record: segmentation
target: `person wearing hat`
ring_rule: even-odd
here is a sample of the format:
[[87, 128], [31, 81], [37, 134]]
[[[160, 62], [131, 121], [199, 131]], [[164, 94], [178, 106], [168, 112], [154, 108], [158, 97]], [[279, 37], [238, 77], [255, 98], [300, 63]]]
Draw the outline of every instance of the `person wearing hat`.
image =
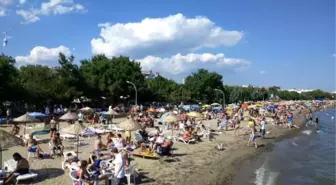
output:
[[113, 160], [114, 166], [114, 176], [115, 178], [113, 180], [115, 185], [122, 185], [125, 181], [125, 159], [122, 153], [123, 152], [118, 151], [118, 149], [116, 148], [112, 148], [111, 151], [112, 154], [114, 154], [115, 158], [114, 162]]

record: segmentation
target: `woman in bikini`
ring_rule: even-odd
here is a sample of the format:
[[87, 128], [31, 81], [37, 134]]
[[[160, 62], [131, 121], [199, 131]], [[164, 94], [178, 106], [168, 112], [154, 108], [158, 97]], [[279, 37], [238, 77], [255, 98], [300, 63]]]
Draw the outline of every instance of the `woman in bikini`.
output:
[[89, 174], [87, 169], [88, 165], [88, 162], [86, 160], [82, 160], [81, 163], [80, 169], [77, 172], [77, 176], [80, 181], [83, 182], [83, 185], [93, 185], [94, 183], [91, 179], [90, 174]]

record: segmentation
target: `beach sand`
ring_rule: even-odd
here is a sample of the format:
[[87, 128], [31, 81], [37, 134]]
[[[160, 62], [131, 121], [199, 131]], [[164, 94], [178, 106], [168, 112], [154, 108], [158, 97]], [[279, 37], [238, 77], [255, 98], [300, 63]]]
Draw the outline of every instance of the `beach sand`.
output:
[[[175, 142], [173, 148], [174, 158], [170, 159], [153, 160], [134, 157], [131, 163], [136, 163], [139, 173], [141, 181], [137, 180], [137, 184], [160, 185], [216, 185], [231, 184], [238, 168], [239, 162], [251, 156], [258, 155], [257, 153], [272, 149], [270, 144], [290, 132], [292, 130], [269, 124], [267, 124], [267, 131], [271, 133], [265, 136], [273, 139], [264, 139], [256, 138], [259, 146], [257, 150], [253, 146], [247, 147], [248, 135], [243, 135], [243, 129], [240, 130], [240, 136], [233, 136], [233, 130], [230, 129], [222, 134], [215, 135], [212, 140], [206, 139], [202, 142], [195, 144], [186, 144], [179, 142]], [[33, 158], [29, 160], [32, 169], [36, 171], [39, 175], [34, 184], [40, 185], [45, 184], [53, 185], [68, 184], [72, 183], [67, 170], [63, 171], [60, 164], [64, 157], [56, 157], [53, 159], [46, 159], [38, 160]], [[88, 139], [84, 139], [90, 144], [79, 148], [79, 159], [87, 159], [93, 150], [93, 144], [95, 137]], [[10, 158], [14, 152], [18, 152], [27, 158], [27, 149], [23, 147], [13, 147], [2, 152], [2, 163]], [[39, 137], [47, 141], [40, 145], [45, 152], [48, 152], [48, 141], [49, 135], [42, 135]], [[202, 123], [216, 129], [217, 124], [216, 120], [207, 120]], [[296, 115], [294, 122], [296, 124], [302, 123], [304, 119], [304, 115]], [[221, 151], [216, 150], [215, 147], [223, 142], [225, 150]], [[247, 121], [243, 121], [240, 128], [247, 128]], [[124, 120], [124, 118], [117, 118], [114, 122], [118, 123]], [[67, 127], [68, 123], [60, 123], [61, 128]], [[1, 127], [0, 129], [10, 131], [9, 127]], [[64, 141], [64, 146], [70, 146], [69, 142]], [[167, 131], [164, 135], [170, 135], [171, 131]], [[20, 184], [30, 184], [30, 181], [24, 182]], [[28, 133], [37, 130], [27, 130]], [[105, 142], [105, 135], [102, 140]], [[64, 150], [69, 152], [69, 149]]]

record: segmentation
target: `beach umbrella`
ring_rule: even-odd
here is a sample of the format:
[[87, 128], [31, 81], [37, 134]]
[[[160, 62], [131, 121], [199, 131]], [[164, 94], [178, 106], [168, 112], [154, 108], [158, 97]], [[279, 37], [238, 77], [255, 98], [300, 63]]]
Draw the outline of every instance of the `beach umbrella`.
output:
[[136, 121], [132, 119], [128, 119], [124, 121], [119, 124], [119, 127], [125, 130], [133, 131], [137, 130], [141, 128], [141, 125]]
[[120, 114], [112, 109], [109, 110], [109, 111], [102, 113], [105, 115], [111, 115], [116, 116], [114, 115], [118, 115]]
[[148, 112], [155, 112], [155, 109], [153, 108], [149, 108], [145, 111]]
[[187, 113], [187, 116], [197, 118], [204, 118], [204, 117], [201, 113], [193, 111], [194, 112]]
[[83, 107], [85, 108], [81, 108], [80, 111], [84, 112], [88, 112], [89, 114], [89, 112], [93, 112], [93, 109], [89, 107]]
[[178, 122], [179, 120], [180, 119], [176, 116], [172, 114], [169, 115], [164, 118], [163, 117], [163, 122], [172, 123]]
[[76, 113], [72, 112], [70, 112], [70, 111], [66, 113], [59, 118], [61, 120], [70, 121], [74, 121], [78, 119], [78, 117]]
[[77, 136], [77, 156], [78, 154], [78, 148], [79, 136], [83, 131], [84, 133], [84, 131], [86, 127], [81, 123], [77, 123], [79, 122], [76, 123], [71, 125], [63, 129], [62, 130], [63, 134], [64, 133], [75, 135]]
[[[20, 138], [13, 135], [5, 131], [1, 130], [0, 131], [0, 161], [2, 161], [2, 152], [3, 148], [9, 148], [15, 146], [21, 145], [22, 146], [24, 145], [24, 141]], [[0, 165], [2, 165], [1, 163]]]
[[[169, 115], [164, 118], [163, 117], [163, 122], [165, 122], [167, 124], [173, 124], [179, 122], [179, 118], [173, 114], [171, 114]], [[173, 128], [172, 126], [172, 136], [173, 134], [174, 126]]]
[[27, 114], [30, 114], [28, 115], [33, 117], [36, 118], [44, 118], [49, 117], [45, 114], [40, 112], [32, 112]]
[[212, 103], [211, 106], [221, 106], [221, 104], [217, 103]]
[[12, 120], [15, 122], [21, 123], [25, 123], [24, 132], [23, 136], [24, 134], [25, 136], [26, 127], [26, 123], [29, 122], [33, 122], [37, 120], [33, 117], [28, 114], [30, 113], [27, 113], [23, 115]]

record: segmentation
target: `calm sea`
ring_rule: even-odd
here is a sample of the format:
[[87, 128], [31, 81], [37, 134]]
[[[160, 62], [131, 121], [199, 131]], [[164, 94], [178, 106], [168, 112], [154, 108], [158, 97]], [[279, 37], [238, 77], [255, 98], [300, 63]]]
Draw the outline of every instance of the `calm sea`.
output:
[[305, 129], [293, 138], [283, 140], [275, 144], [275, 145], [272, 151], [263, 153], [257, 157], [244, 162], [242, 167], [237, 175], [233, 185], [336, 185], [335, 172], [335, 118], [335, 109], [329, 109], [326, 111], [313, 113], [314, 117], [318, 115], [320, 122], [319, 127], [321, 132], [317, 133], [312, 129]]

